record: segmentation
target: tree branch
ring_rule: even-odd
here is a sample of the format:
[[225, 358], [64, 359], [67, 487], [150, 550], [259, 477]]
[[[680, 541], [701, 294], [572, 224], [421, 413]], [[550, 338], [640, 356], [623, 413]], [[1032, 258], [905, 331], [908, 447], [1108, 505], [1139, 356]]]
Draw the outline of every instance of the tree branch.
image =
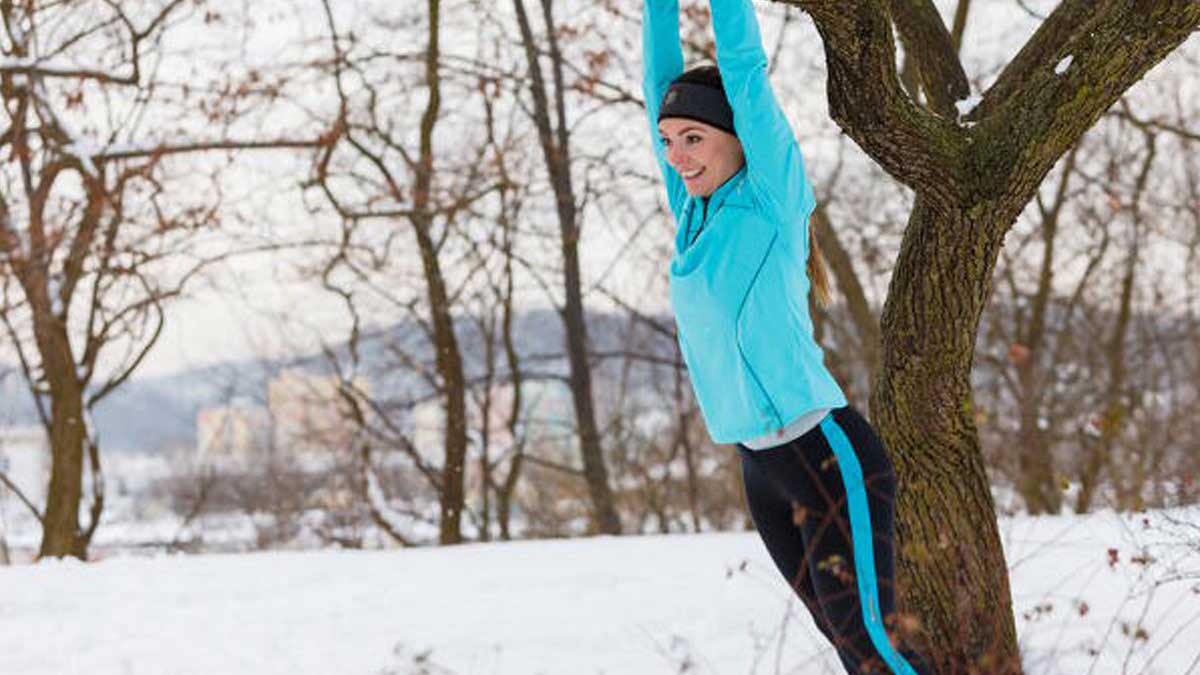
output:
[[888, 9], [899, 33], [907, 55], [915, 61], [923, 89], [932, 110], [949, 119], [957, 119], [956, 101], [968, 97], [970, 89], [968, 80], [957, 54], [956, 46], [937, 9], [930, 0], [887, 0]]
[[324, 147], [329, 140], [324, 138], [314, 139], [281, 139], [262, 141], [234, 140], [233, 139], [175, 145], [162, 145], [144, 148], [127, 148], [101, 149], [87, 154], [94, 160], [109, 160], [159, 156], [216, 150], [283, 149]]
[[1005, 67], [993, 85], [985, 93], [981, 102], [968, 118], [975, 119], [991, 116], [995, 110], [1012, 98], [1018, 88], [1031, 77], [1033, 71], [1040, 67], [1056, 54], [1061, 52], [1063, 44], [1080, 32], [1086, 33], [1100, 8], [1111, 3], [1106, 0], [1064, 0], [1039, 26], [1037, 30], [1017, 54]]
[[51, 65], [41, 65], [36, 61], [18, 61], [0, 64], [0, 73], [16, 75], [23, 75], [36, 78], [57, 78], [83, 80], [92, 80], [109, 84], [131, 86], [138, 86], [139, 82], [135, 75], [122, 76], [102, 71], [83, 68], [74, 68], [67, 66], [58, 67]]
[[36, 507], [27, 497], [9, 478], [6, 473], [0, 471], [0, 483], [2, 483], [17, 496], [20, 501], [27, 507], [40, 524], [43, 522], [43, 517]]
[[941, 117], [915, 104], [903, 90], [896, 69], [894, 44], [889, 17], [880, 0], [857, 0], [853, 2], [828, 2], [820, 0], [776, 0], [801, 8], [812, 16], [824, 44], [828, 75], [827, 89], [831, 117], [859, 146], [897, 180], [937, 203], [948, 203], [956, 200], [959, 182], [947, 174], [956, 166], [966, 140], [965, 132], [954, 120]]
[[[1056, 10], [1018, 56], [988, 93], [972, 116], [979, 120], [979, 142], [976, 146], [973, 191], [982, 197], [996, 197], [1017, 210], [1030, 200], [1046, 173], [1123, 93], [1162, 60], [1200, 26], [1200, 4], [1192, 0], [1106, 0], [1093, 8], [1079, 6], [1088, 0], [1067, 0]], [[1081, 19], [1082, 26], [1063, 24], [1068, 19]], [[1011, 221], [1001, 217], [1004, 228]]]
[[1140, 118], [1134, 114], [1127, 99], [1122, 98], [1120, 110], [1110, 110], [1107, 115], [1125, 120], [1141, 130], [1156, 130], [1168, 133], [1183, 139], [1195, 141], [1200, 141], [1200, 132], [1190, 130], [1186, 127], [1164, 122], [1161, 118], [1147, 119]]

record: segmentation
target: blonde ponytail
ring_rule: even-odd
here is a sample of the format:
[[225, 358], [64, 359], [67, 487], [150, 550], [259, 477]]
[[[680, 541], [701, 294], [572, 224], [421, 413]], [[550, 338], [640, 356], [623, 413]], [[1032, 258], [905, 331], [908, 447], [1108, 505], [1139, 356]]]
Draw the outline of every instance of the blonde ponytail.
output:
[[813, 223], [809, 223], [809, 254], [807, 262], [807, 271], [816, 302], [821, 308], [827, 308], [831, 303], [831, 291], [826, 262], [818, 244]]

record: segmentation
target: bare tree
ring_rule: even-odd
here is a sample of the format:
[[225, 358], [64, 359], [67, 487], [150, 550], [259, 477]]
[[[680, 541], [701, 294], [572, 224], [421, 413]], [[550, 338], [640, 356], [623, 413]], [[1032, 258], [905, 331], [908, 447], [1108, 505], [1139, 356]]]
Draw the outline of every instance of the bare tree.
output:
[[[986, 314], [977, 349], [978, 379], [984, 386], [977, 409], [988, 467], [1010, 478], [1029, 512], [1056, 512], [1075, 478], [1080, 489], [1072, 496], [1076, 507], [1085, 510], [1100, 503], [1121, 508], [1139, 508], [1143, 498], [1166, 499], [1163, 468], [1167, 466], [1182, 422], [1174, 412], [1188, 389], [1179, 379], [1191, 350], [1176, 317], [1187, 307], [1177, 275], [1161, 276], [1184, 258], [1192, 178], [1188, 172], [1189, 101], [1171, 100], [1170, 92], [1180, 85], [1188, 66], [1177, 62], [1137, 96], [1125, 96], [1066, 156], [1008, 236], [995, 273], [995, 298]], [[1124, 385], [1114, 392], [1108, 374], [1117, 375]]]
[[[500, 269], [477, 296], [473, 316], [483, 345], [482, 372], [471, 392], [477, 413], [478, 431], [480, 507], [478, 529], [483, 541], [491, 540], [491, 521], [495, 519], [501, 540], [510, 540], [514, 500], [524, 465], [527, 442], [523, 368], [517, 346], [514, 323], [516, 318], [513, 253], [515, 234], [515, 220], [519, 215], [526, 188], [513, 184], [508, 174], [506, 156], [514, 149], [511, 136], [505, 144], [498, 141], [492, 115], [493, 109], [488, 101], [489, 143], [501, 183], [498, 190], [500, 239], [497, 243], [502, 259]], [[488, 82], [485, 87], [498, 87], [496, 82]], [[507, 473], [500, 474], [501, 466], [507, 466]], [[497, 499], [493, 508], [493, 494]]]
[[[1017, 489], [1030, 513], [1058, 513], [1062, 499], [1053, 455], [1055, 430], [1051, 429], [1047, 419], [1061, 419], [1067, 412], [1061, 408], [1077, 392], [1063, 383], [1074, 374], [1064, 373], [1062, 347], [1071, 340], [1071, 321], [1083, 297], [1083, 292], [1108, 250], [1108, 230], [1103, 228], [1101, 241], [1086, 246], [1087, 264], [1073, 292], [1065, 301], [1057, 302], [1055, 271], [1067, 257], [1060, 232], [1067, 227], [1072, 197], [1071, 182], [1074, 177], [1078, 146], [1068, 154], [1048, 197], [1036, 196], [1038, 227], [1002, 252], [1003, 262], [997, 273], [1002, 307], [989, 314], [987, 325], [993, 340], [984, 340], [992, 350], [980, 349], [982, 360], [995, 364], [997, 384], [1005, 387], [1005, 395], [1016, 402], [1016, 433], [1002, 435], [1003, 446], [1016, 456], [1016, 465], [1012, 472]], [[1040, 246], [1032, 273], [1036, 280], [1032, 292], [1023, 292], [1017, 278], [1025, 271], [1020, 263], [1030, 258], [1029, 247]], [[994, 409], [988, 417], [1003, 418], [1005, 410]]]
[[[6, 118], [0, 139], [7, 156], [0, 173], [0, 318], [35, 401], [53, 456], [45, 512], [36, 514], [44, 526], [40, 556], [85, 556], [105, 501], [98, 440], [88, 417], [95, 405], [128, 380], [155, 344], [163, 328], [163, 305], [177, 297], [211, 259], [181, 254], [184, 243], [216, 228], [221, 201], [217, 179], [207, 195], [192, 182], [185, 190], [198, 199], [165, 199], [182, 194], [183, 181], [167, 172], [167, 157], [213, 150], [316, 147], [316, 140], [215, 137], [190, 139], [167, 127], [149, 131], [146, 118], [172, 114], [173, 104], [206, 107], [207, 118], [217, 133], [243, 110], [239, 102], [258, 91], [248, 83], [188, 101], [197, 92], [168, 86], [159, 68], [169, 29], [191, 18], [202, 19], [202, 8], [175, 0], [132, 10], [109, 0], [78, 3], [0, 3], [0, 91]], [[84, 528], [79, 523], [85, 460], [91, 473], [89, 520]], [[184, 266], [167, 272], [167, 261]]]
[[[351, 31], [339, 32], [330, 3], [324, 2], [333, 44], [332, 68], [339, 102], [338, 135], [315, 164], [311, 186], [332, 206], [342, 223], [341, 240], [320, 273], [325, 288], [341, 297], [351, 318], [349, 349], [341, 369], [349, 376], [363, 365], [358, 355], [366, 340], [363, 312], [385, 310], [418, 326], [425, 343], [414, 349], [395, 340], [388, 346], [398, 368], [416, 374], [443, 408], [443, 459], [439, 468], [431, 464], [406, 432], [404, 416], [427, 395], [413, 393], [406, 402], [393, 391], [381, 396], [355, 392], [368, 406], [353, 405], [364, 434], [361, 444], [365, 487], [378, 523], [403, 544], [415, 541], [382, 517], [387, 495], [378, 494], [372, 448], [401, 449], [437, 496], [440, 511], [437, 521], [440, 544], [461, 543], [468, 447], [468, 383], [454, 315], [482, 267], [470, 262], [472, 241], [464, 232], [474, 217], [471, 205], [495, 191], [495, 183], [475, 152], [487, 142], [460, 145], [457, 152], [439, 151], [435, 133], [445, 119], [442, 109], [443, 88], [462, 85], [468, 93], [474, 81], [444, 81], [440, 43], [442, 8], [438, 0], [429, 0], [422, 15], [407, 15], [426, 27], [425, 47], [419, 58], [420, 74], [400, 90], [389, 89], [391, 76], [372, 68], [380, 53]], [[388, 93], [407, 101], [412, 91], [424, 91], [425, 98], [415, 136], [407, 119], [394, 117]], [[413, 243], [420, 272], [406, 275], [405, 241]], [[390, 18], [368, 14], [367, 19], [386, 29]], [[400, 274], [401, 283], [379, 282], [386, 273]], [[397, 224], [386, 231], [375, 229], [380, 222]], [[432, 355], [432, 365], [420, 354], [427, 346]]]
[[540, 0], [550, 62], [553, 86], [548, 86], [542, 72], [540, 53], [523, 0], [513, 0], [528, 65], [533, 116], [555, 199], [556, 213], [559, 222], [563, 275], [564, 304], [560, 311], [565, 327], [565, 347], [570, 368], [572, 392], [585, 477], [593, 507], [593, 526], [596, 531], [611, 534], [620, 534], [621, 522], [614, 503], [597, 423], [592, 387], [592, 374], [588, 359], [588, 340], [583, 300], [579, 253], [580, 208], [573, 183], [569, 124], [565, 102], [567, 85], [564, 79], [564, 59], [559, 47], [558, 28], [553, 15], [553, 0]]

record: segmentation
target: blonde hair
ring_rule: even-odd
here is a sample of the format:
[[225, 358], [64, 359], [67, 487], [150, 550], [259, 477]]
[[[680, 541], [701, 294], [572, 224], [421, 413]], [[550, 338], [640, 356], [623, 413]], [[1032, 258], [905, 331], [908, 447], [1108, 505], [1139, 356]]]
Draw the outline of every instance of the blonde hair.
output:
[[831, 297], [832, 293], [828, 275], [827, 264], [818, 243], [813, 223], [809, 222], [809, 254], [807, 262], [807, 271], [816, 302], [822, 308], [828, 307], [831, 303]]

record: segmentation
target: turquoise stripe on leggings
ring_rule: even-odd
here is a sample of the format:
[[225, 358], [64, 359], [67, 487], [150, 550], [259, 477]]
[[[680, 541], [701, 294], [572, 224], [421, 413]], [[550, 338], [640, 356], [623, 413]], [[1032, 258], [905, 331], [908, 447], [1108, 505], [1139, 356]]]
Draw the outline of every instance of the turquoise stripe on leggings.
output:
[[915, 671], [890, 643], [882, 622], [875, 568], [872, 533], [867, 497], [862, 470], [856, 454], [845, 433], [830, 414], [821, 421], [820, 428], [833, 449], [846, 490], [853, 546], [853, 552], [857, 584], [863, 617], [871, 642], [895, 675], [917, 675]]

